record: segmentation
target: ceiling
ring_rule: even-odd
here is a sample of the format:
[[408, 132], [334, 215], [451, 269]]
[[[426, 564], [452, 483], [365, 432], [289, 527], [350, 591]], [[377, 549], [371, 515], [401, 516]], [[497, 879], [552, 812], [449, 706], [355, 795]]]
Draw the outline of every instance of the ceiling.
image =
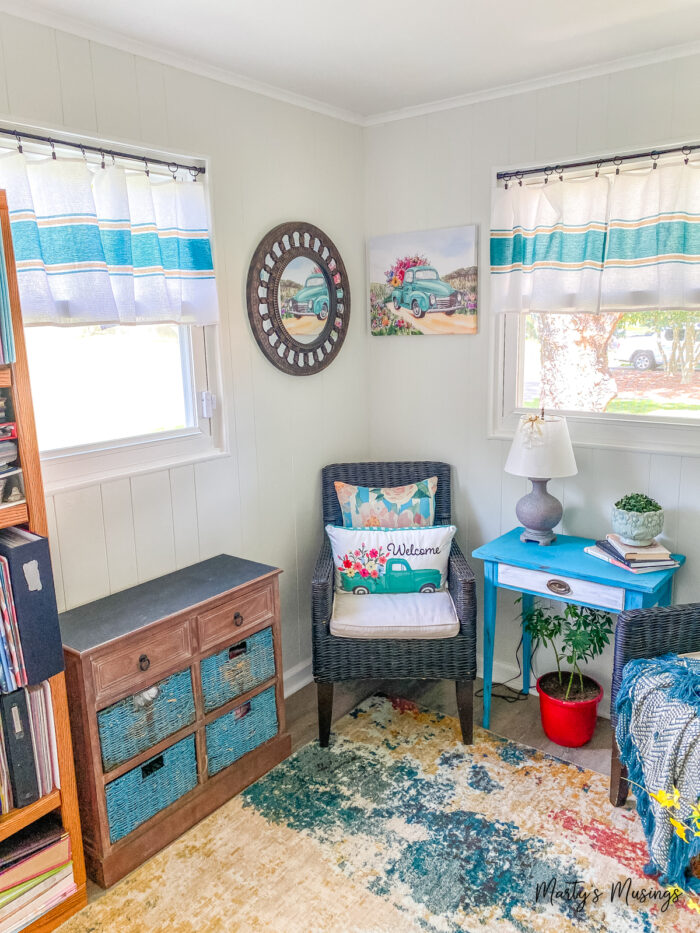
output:
[[434, 0], [428, 3], [415, 0], [197, 0], [36, 0], [17, 0], [0, 6], [24, 16], [267, 93], [362, 122], [375, 122], [396, 111], [435, 106], [452, 99], [480, 95], [512, 85], [527, 85], [608, 66], [619, 67], [660, 57], [700, 50], [700, 1], [688, 0], [589, 0], [584, 4], [556, 0]]

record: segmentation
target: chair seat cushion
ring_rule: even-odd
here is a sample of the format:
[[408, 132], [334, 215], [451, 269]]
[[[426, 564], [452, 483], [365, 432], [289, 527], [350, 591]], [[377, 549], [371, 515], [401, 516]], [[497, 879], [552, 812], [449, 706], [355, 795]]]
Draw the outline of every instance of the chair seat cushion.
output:
[[378, 594], [358, 597], [350, 593], [335, 593], [330, 629], [331, 634], [338, 637], [359, 638], [434, 639], [454, 637], [459, 631], [459, 621], [449, 592], [428, 593]]

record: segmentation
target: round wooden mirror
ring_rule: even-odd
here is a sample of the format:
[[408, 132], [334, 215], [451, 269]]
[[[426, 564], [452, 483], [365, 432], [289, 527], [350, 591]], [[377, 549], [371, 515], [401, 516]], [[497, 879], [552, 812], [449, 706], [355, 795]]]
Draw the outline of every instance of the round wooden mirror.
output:
[[277, 368], [292, 375], [310, 375], [323, 369], [330, 364], [339, 351], [345, 338], [350, 314], [350, 294], [345, 267], [334, 244], [326, 234], [318, 228], [305, 222], [288, 222], [275, 227], [262, 239], [253, 256], [249, 269], [247, 283], [247, 309], [253, 333], [262, 351]]

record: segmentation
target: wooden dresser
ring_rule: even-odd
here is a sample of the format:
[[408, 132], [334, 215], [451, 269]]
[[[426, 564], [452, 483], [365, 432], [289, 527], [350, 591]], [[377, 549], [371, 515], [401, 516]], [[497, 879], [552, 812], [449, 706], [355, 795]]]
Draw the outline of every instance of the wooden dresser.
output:
[[222, 555], [66, 612], [60, 618], [85, 856], [89, 876], [103, 887], [110, 886], [290, 754], [291, 743], [285, 729], [279, 610], [278, 569], [227, 555]]

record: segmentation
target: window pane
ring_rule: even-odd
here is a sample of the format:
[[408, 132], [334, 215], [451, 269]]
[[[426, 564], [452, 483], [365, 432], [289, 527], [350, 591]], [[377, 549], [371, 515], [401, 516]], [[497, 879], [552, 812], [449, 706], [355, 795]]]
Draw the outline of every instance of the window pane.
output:
[[522, 406], [574, 411], [640, 415], [658, 418], [700, 419], [700, 315], [688, 312], [646, 312], [640, 313], [589, 315], [540, 314], [527, 316], [520, 326], [521, 344], [520, 391]]
[[192, 388], [190, 374], [190, 345], [188, 328], [171, 325], [59, 327], [34, 327], [25, 329], [39, 444], [42, 451], [93, 444], [182, 429], [193, 425]]

